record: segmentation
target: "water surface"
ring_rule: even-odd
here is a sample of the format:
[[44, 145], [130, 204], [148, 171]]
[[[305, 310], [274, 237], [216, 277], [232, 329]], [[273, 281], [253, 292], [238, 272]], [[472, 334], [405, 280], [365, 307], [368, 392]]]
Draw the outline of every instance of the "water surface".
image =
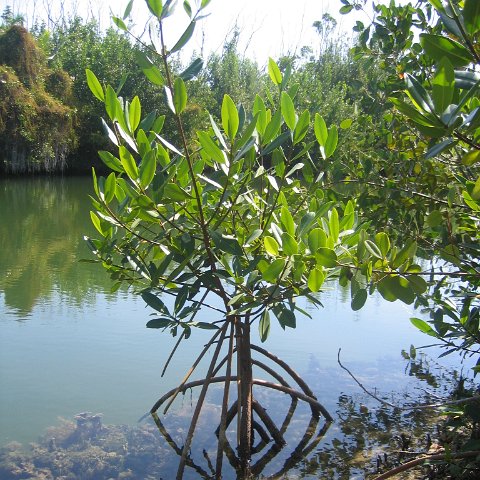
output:
[[[78, 262], [82, 258], [92, 258], [81, 237], [94, 233], [89, 218], [91, 182], [88, 178], [37, 178], [0, 180], [0, 445], [11, 441], [32, 442], [49, 426], [58, 424], [58, 417], [70, 419], [80, 411], [101, 412], [105, 423], [134, 425], [158, 397], [177, 384], [209, 336], [209, 332], [197, 331], [182, 345], [165, 377], [160, 376], [161, 369], [175, 341], [168, 334], [144, 328], [151, 312], [138, 297], [124, 290], [110, 293], [111, 282], [99, 265]], [[299, 319], [297, 329], [284, 331], [274, 324], [266, 348], [287, 361], [310, 385], [319, 399], [334, 416], [344, 392], [351, 394], [359, 391], [354, 382], [337, 364], [337, 350], [342, 347], [342, 359], [366, 385], [378, 391], [406, 391], [413, 388], [411, 378], [404, 374], [405, 365], [400, 353], [412, 343], [418, 346], [429, 341], [408, 322], [412, 310], [399, 302], [389, 303], [377, 297], [369, 298], [365, 307], [359, 312], [350, 311], [348, 290], [339, 288], [323, 292], [320, 296], [325, 308], [316, 311], [310, 304], [303, 304], [314, 318]], [[332, 442], [340, 432], [335, 426], [328, 434]], [[208, 320], [208, 312], [203, 312], [204, 317], [198, 320]]]

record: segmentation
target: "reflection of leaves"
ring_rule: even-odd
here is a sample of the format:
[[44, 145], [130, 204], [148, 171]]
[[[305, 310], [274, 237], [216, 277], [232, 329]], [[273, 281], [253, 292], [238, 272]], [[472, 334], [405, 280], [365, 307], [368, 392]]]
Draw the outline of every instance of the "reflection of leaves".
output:
[[40, 298], [49, 298], [55, 288], [65, 292], [77, 302], [84, 301], [86, 293], [100, 290], [109, 292], [110, 282], [106, 276], [97, 271], [94, 265], [77, 264], [78, 260], [89, 256], [88, 251], [84, 244], [83, 235], [92, 230], [88, 215], [89, 207], [87, 194], [91, 189], [90, 179], [73, 179], [40, 178], [35, 179], [1, 181], [0, 186], [0, 203], [2, 207], [2, 227], [0, 231], [0, 271], [7, 273], [0, 277], [0, 291], [4, 291], [6, 304], [22, 313], [29, 313]]

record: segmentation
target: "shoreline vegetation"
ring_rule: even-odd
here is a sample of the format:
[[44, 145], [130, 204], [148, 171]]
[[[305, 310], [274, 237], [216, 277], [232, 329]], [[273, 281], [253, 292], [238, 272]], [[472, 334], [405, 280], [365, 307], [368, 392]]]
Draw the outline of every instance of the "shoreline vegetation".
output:
[[[122, 98], [132, 98], [137, 94], [145, 110], [153, 115], [166, 115], [164, 133], [174, 143], [177, 139], [171, 113], [165, 106], [163, 89], [148, 81], [137, 62], [139, 52], [146, 52], [142, 44], [131, 41], [124, 32], [112, 27], [103, 32], [95, 20], [86, 21], [79, 17], [64, 18], [57, 28], [48, 31], [44, 25], [35, 25], [28, 31], [22, 25], [22, 17], [15, 16], [7, 6], [2, 15], [3, 23], [0, 27], [0, 169], [1, 175], [60, 174], [90, 174], [93, 166], [98, 172], [107, 171], [98, 156], [97, 151], [111, 149], [101, 119], [105, 113], [88, 90], [85, 69], [93, 70], [103, 85], [111, 83]], [[373, 115], [382, 111], [384, 102], [372, 102], [362, 95], [362, 90], [368, 90], [375, 74], [368, 65], [353, 61], [350, 51], [351, 46], [336, 28], [336, 21], [326, 13], [312, 26], [318, 34], [319, 41], [316, 47], [304, 46], [299, 53], [285, 55], [278, 59], [281, 69], [292, 67], [292, 82], [298, 85], [298, 97], [304, 99], [302, 107], [322, 115], [329, 124], [348, 117], [356, 122], [349, 130], [349, 135], [338, 148], [337, 156], [347, 156], [361, 145], [373, 147], [378, 143], [374, 131]], [[200, 60], [203, 70], [189, 82], [189, 109], [183, 114], [187, 138], [194, 139], [195, 131], [209, 124], [209, 113], [218, 120], [225, 91], [250, 110], [257, 93], [265, 91], [269, 80], [266, 70], [237, 50], [241, 32], [234, 30], [226, 41], [221, 54], [212, 54]], [[172, 56], [170, 68], [177, 73], [185, 69], [178, 57]]]

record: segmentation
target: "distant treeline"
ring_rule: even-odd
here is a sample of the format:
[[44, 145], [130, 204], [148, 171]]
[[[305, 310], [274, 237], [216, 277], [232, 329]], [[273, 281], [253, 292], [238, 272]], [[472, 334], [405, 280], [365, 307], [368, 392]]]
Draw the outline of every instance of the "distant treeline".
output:
[[[100, 119], [106, 116], [102, 105], [91, 93], [86, 82], [85, 68], [92, 70], [102, 83], [112, 85], [126, 100], [138, 95], [144, 108], [144, 115], [151, 111], [168, 116], [163, 133], [175, 140], [174, 128], [169, 128], [168, 113], [162, 101], [164, 91], [147, 80], [137, 62], [136, 50], [146, 50], [114, 27], [102, 32], [97, 21], [86, 21], [78, 17], [67, 19], [52, 31], [43, 26], [34, 26], [29, 33], [22, 25], [22, 17], [13, 16], [7, 6], [2, 16], [3, 22], [0, 28], [0, 173], [6, 174], [53, 173], [63, 172], [76, 173], [90, 172], [92, 166], [102, 168], [96, 151], [110, 148]], [[348, 44], [336, 31], [335, 20], [327, 14], [311, 26], [318, 31], [318, 45], [302, 48], [298, 53], [285, 55], [277, 60], [282, 69], [292, 69], [292, 81], [302, 108], [321, 113], [328, 123], [340, 124], [346, 119], [351, 120], [334, 159], [329, 165], [330, 172], [342, 172], [345, 158], [350, 159], [360, 150], [378, 149], [374, 126], [386, 106], [377, 90], [382, 75], [373, 62], [353, 61]], [[197, 77], [189, 83], [189, 97], [195, 101], [184, 114], [189, 136], [195, 142], [195, 129], [207, 126], [209, 114], [218, 117], [223, 96], [226, 92], [249, 113], [257, 93], [264, 93], [268, 87], [267, 74], [257, 63], [239, 53], [237, 46], [241, 32], [235, 31], [226, 41], [221, 54], [210, 54]], [[179, 72], [187, 66], [177, 60], [172, 69]], [[270, 97], [273, 103], [278, 99]]]

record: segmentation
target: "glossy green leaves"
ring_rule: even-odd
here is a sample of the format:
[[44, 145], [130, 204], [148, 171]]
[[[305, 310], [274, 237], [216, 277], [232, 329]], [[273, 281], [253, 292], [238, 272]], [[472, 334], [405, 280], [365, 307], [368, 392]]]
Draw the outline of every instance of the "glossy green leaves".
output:
[[465, 25], [466, 32], [473, 35], [480, 30], [480, 2], [477, 0], [465, 0], [464, 5], [463, 14], [463, 18]]
[[147, 0], [147, 5], [152, 14], [156, 16], [156, 17], [160, 19], [162, 14], [163, 8], [163, 4], [162, 0]]
[[181, 77], [177, 77], [174, 84], [173, 100], [174, 110], [175, 108], [175, 113], [179, 114], [183, 112], [187, 104], [187, 93], [184, 81]]
[[239, 117], [237, 109], [233, 101], [229, 95], [225, 95], [222, 104], [221, 112], [222, 124], [224, 130], [230, 140], [233, 141], [237, 133], [239, 125]]
[[315, 115], [314, 128], [314, 132], [317, 140], [320, 146], [320, 149], [323, 157], [326, 159], [332, 156], [335, 151], [337, 147], [338, 141], [338, 131], [337, 126], [333, 125], [328, 129], [324, 120], [322, 116], [317, 113]]
[[420, 42], [427, 55], [439, 62], [444, 57], [446, 57], [454, 67], [462, 67], [467, 65], [473, 61], [473, 57], [469, 50], [460, 43], [450, 38], [438, 35], [424, 33], [420, 35]]
[[88, 87], [97, 99], [103, 102], [105, 98], [104, 92], [103, 88], [95, 75], [91, 70], [87, 69], [86, 70], [86, 74]]
[[281, 85], [283, 77], [281, 72], [278, 66], [275, 61], [271, 58], [269, 58], [268, 65], [268, 73], [272, 81], [275, 85]]
[[281, 92], [281, 111], [284, 118], [285, 122], [289, 129], [293, 131], [295, 129], [296, 121], [296, 117], [294, 105], [292, 100], [287, 92]]
[[453, 66], [447, 57], [443, 57], [438, 64], [435, 75], [432, 81], [432, 92], [435, 109], [438, 112], [442, 113], [452, 102], [454, 94], [455, 76]]

